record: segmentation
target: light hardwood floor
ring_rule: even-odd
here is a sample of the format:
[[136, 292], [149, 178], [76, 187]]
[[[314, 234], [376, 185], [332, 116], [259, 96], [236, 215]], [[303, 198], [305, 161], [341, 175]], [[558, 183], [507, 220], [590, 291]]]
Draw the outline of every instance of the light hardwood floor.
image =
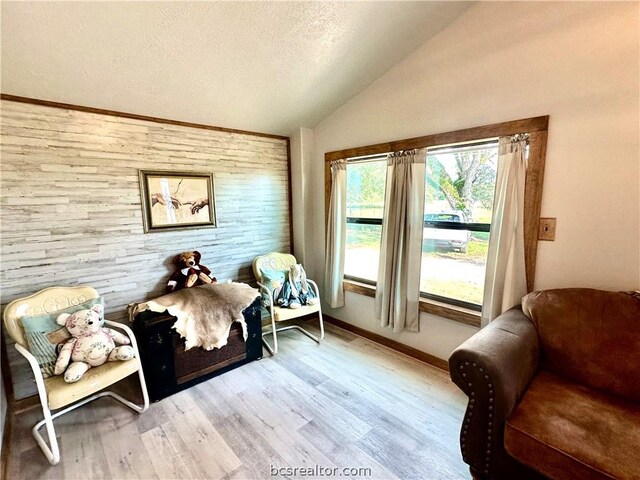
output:
[[[338, 468], [335, 478], [416, 479], [469, 479], [469, 473], [459, 454], [459, 431], [466, 398], [450, 381], [447, 373], [335, 327], [329, 326], [326, 341], [318, 346], [297, 332], [279, 334], [280, 350], [276, 358], [268, 356], [151, 405], [148, 412], [138, 415], [109, 399], [102, 399], [58, 419], [56, 423], [62, 458], [58, 466], [50, 467], [29, 432], [42, 413], [36, 409], [18, 415], [14, 422], [7, 472], [8, 479], [96, 479], [100, 478], [177, 479], [269, 479], [272, 468], [311, 467]], [[344, 467], [371, 470], [350, 475], [341, 471]], [[286, 471], [280, 478], [297, 478]]]

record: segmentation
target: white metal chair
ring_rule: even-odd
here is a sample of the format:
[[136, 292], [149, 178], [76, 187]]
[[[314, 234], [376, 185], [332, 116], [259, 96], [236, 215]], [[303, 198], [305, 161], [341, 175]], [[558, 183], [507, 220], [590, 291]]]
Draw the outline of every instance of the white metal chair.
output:
[[[6, 331], [15, 342], [15, 347], [28, 361], [33, 371], [44, 416], [32, 429], [33, 436], [52, 466], [60, 462], [60, 452], [53, 423], [54, 419], [98, 398], [109, 396], [139, 413], [145, 412], [150, 404], [136, 340], [131, 328], [116, 322], [105, 320], [105, 325], [122, 330], [127, 334], [136, 353], [136, 358], [128, 361], [109, 362], [101, 366], [89, 369], [79, 382], [69, 384], [65, 383], [62, 376], [55, 376], [44, 379], [36, 358], [28, 349], [28, 345], [19, 320], [23, 317], [55, 312], [73, 305], [78, 305], [99, 296], [95, 289], [85, 286], [76, 287], [53, 287], [42, 290], [28, 297], [15, 300], [8, 305], [4, 312], [4, 323]], [[136, 372], [138, 372], [144, 403], [141, 407], [110, 391], [97, 392]], [[45, 424], [49, 441], [48, 446], [38, 430]], [[51, 410], [57, 409], [65, 408], [52, 414]]]
[[[270, 303], [268, 311], [271, 324], [271, 331], [262, 332], [262, 339], [263, 343], [269, 352], [274, 356], [278, 350], [277, 332], [293, 329], [297, 330], [318, 343], [324, 338], [324, 329], [320, 301], [316, 305], [306, 305], [296, 309], [278, 307], [274, 305], [274, 299], [270, 291], [263, 283], [261, 270], [287, 270], [293, 265], [297, 264], [296, 258], [292, 255], [273, 252], [256, 257], [253, 263], [253, 270], [259, 286], [262, 292], [266, 293]], [[313, 313], [317, 313], [319, 318], [320, 338], [317, 337], [298, 325], [294, 325], [276, 328], [276, 322], [288, 321], [308, 315]], [[320, 300], [320, 293], [317, 284], [311, 280], [307, 279], [318, 298]], [[273, 335], [273, 347], [263, 338], [267, 335]]]

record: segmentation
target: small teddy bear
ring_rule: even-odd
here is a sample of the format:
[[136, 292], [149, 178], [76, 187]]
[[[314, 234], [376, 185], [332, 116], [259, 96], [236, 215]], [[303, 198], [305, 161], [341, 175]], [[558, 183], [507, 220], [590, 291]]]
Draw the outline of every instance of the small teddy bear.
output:
[[[60, 325], [64, 325], [72, 337], [64, 343], [58, 355], [54, 370], [54, 375], [61, 375], [64, 371], [64, 382], [73, 383], [81, 379], [84, 374], [89, 368], [99, 366], [108, 361], [129, 360], [135, 357], [135, 351], [130, 345], [130, 340], [124, 335], [110, 328], [104, 328], [103, 309], [101, 305], [94, 305], [91, 309], [78, 311], [72, 314], [65, 313], [58, 316], [56, 322]], [[115, 342], [124, 345], [116, 347]]]
[[169, 280], [166, 287], [166, 294], [180, 289], [217, 282], [216, 277], [213, 277], [211, 271], [205, 266], [199, 264], [201, 257], [200, 251], [187, 251], [178, 255], [173, 258], [172, 263], [178, 267]]

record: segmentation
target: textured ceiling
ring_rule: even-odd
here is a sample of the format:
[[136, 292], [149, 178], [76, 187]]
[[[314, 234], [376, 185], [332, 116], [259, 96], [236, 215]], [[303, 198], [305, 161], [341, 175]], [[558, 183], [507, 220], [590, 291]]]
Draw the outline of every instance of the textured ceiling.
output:
[[29, 2], [8, 2], [2, 1], [1, 76], [3, 93], [227, 127], [287, 135], [300, 126], [312, 127], [459, 16], [472, 3], [454, 2]]

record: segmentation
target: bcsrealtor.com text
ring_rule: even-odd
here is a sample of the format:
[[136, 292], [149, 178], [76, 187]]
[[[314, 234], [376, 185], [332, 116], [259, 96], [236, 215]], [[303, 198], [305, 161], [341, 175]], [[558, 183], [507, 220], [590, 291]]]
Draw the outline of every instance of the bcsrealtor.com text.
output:
[[372, 474], [371, 468], [359, 467], [325, 467], [320, 465], [316, 465], [304, 467], [277, 467], [270, 464], [270, 476], [273, 477], [279, 476], [288, 477], [349, 477], [355, 476], [360, 477], [370, 477]]

